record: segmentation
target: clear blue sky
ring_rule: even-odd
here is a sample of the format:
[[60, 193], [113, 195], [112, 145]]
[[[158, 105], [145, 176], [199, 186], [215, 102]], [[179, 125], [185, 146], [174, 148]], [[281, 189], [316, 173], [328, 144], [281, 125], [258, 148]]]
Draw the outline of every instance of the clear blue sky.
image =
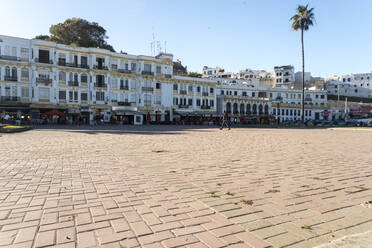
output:
[[349, 73], [368, 72], [372, 71], [372, 0], [366, 0], [255, 0], [108, 0], [104, 1], [88, 0], [0, 0], [1, 15], [0, 34], [31, 38], [39, 34], [48, 34], [50, 25], [62, 22], [67, 18], [78, 17], [97, 22], [107, 30], [108, 41], [118, 51], [122, 50], [129, 53], [150, 55], [150, 46], [153, 31], [162, 43], [167, 42], [167, 52], [174, 53], [175, 59], [180, 58], [190, 71], [201, 71], [203, 65], [224, 67], [229, 71], [237, 71], [246, 68], [272, 70], [274, 65], [293, 64], [298, 72], [301, 68], [300, 34], [291, 30], [289, 18], [293, 15], [298, 4], [308, 3], [315, 8], [316, 25], [305, 34], [306, 71], [311, 71], [314, 76], [329, 76]]

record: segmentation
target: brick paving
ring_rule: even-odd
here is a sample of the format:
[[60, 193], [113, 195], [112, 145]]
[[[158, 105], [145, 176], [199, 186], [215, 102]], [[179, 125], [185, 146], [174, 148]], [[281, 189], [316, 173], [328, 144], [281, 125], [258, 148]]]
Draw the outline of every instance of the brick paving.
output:
[[239, 247], [311, 247], [327, 243], [347, 235], [362, 233], [372, 229], [372, 189], [372, 132], [363, 130], [336, 130], [234, 129], [230, 131], [211, 128], [186, 128], [170, 126], [144, 127], [107, 127], [56, 129], [39, 129], [17, 134], [3, 134], [0, 138], [0, 247]]

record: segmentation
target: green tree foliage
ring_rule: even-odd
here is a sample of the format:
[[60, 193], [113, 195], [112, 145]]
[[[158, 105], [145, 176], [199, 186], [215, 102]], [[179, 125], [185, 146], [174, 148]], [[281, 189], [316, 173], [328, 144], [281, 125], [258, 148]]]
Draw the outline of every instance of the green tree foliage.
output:
[[44, 35], [40, 35], [35, 37], [35, 39], [39, 39], [52, 41], [57, 43], [69, 45], [73, 44], [80, 47], [96, 47], [100, 48], [107, 49], [114, 52], [114, 48], [105, 41], [108, 37], [106, 34], [106, 30], [97, 23], [88, 21], [80, 18], [70, 18], [61, 23], [56, 24], [51, 26], [49, 30], [51, 36]]
[[202, 74], [195, 72], [189, 72], [188, 75], [189, 77], [193, 77], [200, 78], [202, 77]]

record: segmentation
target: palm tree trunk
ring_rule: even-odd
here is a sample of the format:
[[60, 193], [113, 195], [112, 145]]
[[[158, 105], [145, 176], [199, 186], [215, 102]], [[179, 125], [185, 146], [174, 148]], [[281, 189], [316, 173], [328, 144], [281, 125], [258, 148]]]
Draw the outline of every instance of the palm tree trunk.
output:
[[304, 35], [303, 28], [301, 28], [301, 36], [302, 54], [302, 102], [301, 106], [302, 110], [302, 123], [304, 124], [305, 119], [304, 112], [305, 104], [304, 100], [305, 88], [305, 73], [304, 56], [304, 41], [303, 37]]

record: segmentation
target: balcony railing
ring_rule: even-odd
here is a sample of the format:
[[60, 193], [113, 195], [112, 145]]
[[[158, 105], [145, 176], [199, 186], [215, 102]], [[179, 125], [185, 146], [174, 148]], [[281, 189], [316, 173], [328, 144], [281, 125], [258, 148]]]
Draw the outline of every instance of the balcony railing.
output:
[[18, 77], [10, 76], [4, 76], [4, 81], [18, 81], [17, 78]]
[[107, 66], [101, 66], [95, 65], [94, 64], [93, 69], [105, 70], [109, 70]]
[[151, 92], [153, 92], [153, 87], [142, 87], [142, 91]]
[[117, 72], [122, 73], [128, 73], [129, 74], [134, 72], [134, 71], [126, 69], [117, 69]]
[[77, 81], [68, 81], [68, 86], [79, 86], [79, 82]]
[[312, 98], [305, 97], [305, 99], [303, 100], [308, 101], [312, 101]]
[[152, 75], [153, 77], [154, 73], [155, 72], [148, 71], [142, 71], [142, 75]]
[[202, 104], [201, 109], [210, 109], [212, 107], [210, 106], [203, 105]]
[[35, 58], [35, 62], [37, 63], [52, 64], [53, 64], [53, 60], [43, 59]]
[[164, 74], [164, 77], [167, 78], [171, 78], [173, 76], [170, 74]]
[[116, 103], [120, 106], [132, 106], [132, 103], [130, 102], [125, 102], [119, 101]]
[[180, 94], [182, 95], [186, 95], [187, 93], [187, 91], [185, 90], [180, 90]]
[[274, 99], [276, 100], [283, 100], [283, 98], [279, 96]]
[[89, 66], [86, 64], [69, 63], [67, 63], [63, 61], [58, 61], [58, 65], [61, 66], [69, 67], [78, 68], [89, 69]]
[[189, 105], [179, 104], [181, 105], [178, 105], [179, 108], [189, 108]]
[[0, 59], [3, 60], [17, 61], [21, 61], [22, 60], [18, 57], [14, 56], [3, 55], [0, 55]]
[[36, 82], [40, 83], [44, 83], [48, 84], [52, 83], [52, 79], [48, 78], [41, 77], [37, 77], [36, 80]]
[[129, 90], [129, 87], [126, 85], [123, 86], [122, 84], [120, 87], [120, 90]]
[[208, 96], [209, 95], [208, 92], [202, 92], [202, 96]]
[[18, 102], [20, 101], [20, 97], [12, 96], [1, 96], [0, 100], [2, 101], [0, 102]]
[[105, 88], [107, 88], [107, 84], [105, 83], [94, 83], [94, 87]]

